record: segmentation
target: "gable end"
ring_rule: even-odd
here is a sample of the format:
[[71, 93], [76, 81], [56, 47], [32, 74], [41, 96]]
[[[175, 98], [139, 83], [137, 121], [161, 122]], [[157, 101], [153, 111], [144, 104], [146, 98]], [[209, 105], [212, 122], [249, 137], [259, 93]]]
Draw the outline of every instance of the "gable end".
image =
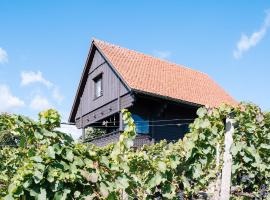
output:
[[[85, 115], [94, 110], [116, 99], [118, 94], [113, 90], [118, 87], [118, 81], [120, 85], [120, 95], [124, 95], [131, 91], [128, 85], [124, 82], [122, 78], [108, 60], [98, 48], [93, 41], [91, 45], [90, 49], [81, 78], [76, 94], [73, 104], [69, 119], [69, 122], [74, 123], [79, 116]], [[101, 73], [104, 80], [102, 84], [103, 84], [105, 88], [105, 92], [103, 96], [96, 100], [93, 97], [94, 88], [93, 83], [95, 77], [100, 75]], [[83, 108], [84, 109], [80, 108], [81, 104], [80, 101], [82, 101]]]

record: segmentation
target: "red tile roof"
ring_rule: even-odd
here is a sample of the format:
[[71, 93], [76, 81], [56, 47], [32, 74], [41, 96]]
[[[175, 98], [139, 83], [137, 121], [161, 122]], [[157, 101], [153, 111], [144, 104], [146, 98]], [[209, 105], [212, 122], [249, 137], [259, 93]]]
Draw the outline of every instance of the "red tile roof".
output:
[[224, 103], [235, 105], [237, 102], [206, 74], [186, 67], [181, 65], [174, 64], [167, 61], [163, 60], [131, 50], [114, 45], [95, 39], [94, 43], [103, 54], [110, 62], [128, 85], [132, 89], [152, 94], [192, 103], [203, 105], [214, 106], [214, 107]]

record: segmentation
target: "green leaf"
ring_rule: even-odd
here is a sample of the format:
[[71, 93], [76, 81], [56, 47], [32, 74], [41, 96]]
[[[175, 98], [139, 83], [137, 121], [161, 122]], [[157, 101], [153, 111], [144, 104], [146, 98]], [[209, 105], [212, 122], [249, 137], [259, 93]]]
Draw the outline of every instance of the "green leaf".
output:
[[206, 119], [202, 121], [200, 125], [202, 127], [200, 128], [206, 129], [204, 128], [209, 128], [211, 125], [210, 121], [207, 119]]
[[261, 144], [260, 146], [261, 148], [269, 150], [270, 149], [270, 145], [268, 144]]
[[30, 196], [35, 197], [37, 197], [40, 192], [39, 188], [38, 188], [36, 184], [35, 186], [29, 189], [30, 193]]
[[124, 177], [118, 177], [116, 181], [116, 184], [117, 188], [124, 189], [128, 188], [129, 186], [129, 180], [125, 177], [127, 176], [122, 176]]
[[48, 176], [47, 179], [50, 183], [53, 183], [55, 179], [54, 178], [53, 176]]
[[45, 189], [43, 188], [42, 189], [41, 187], [40, 192], [37, 196], [37, 199], [40, 200], [46, 200], [47, 198], [47, 194]]
[[32, 184], [32, 180], [30, 179], [28, 180], [27, 180], [23, 183], [23, 187], [26, 189]]
[[97, 173], [90, 173], [89, 178], [92, 183], [96, 183], [97, 182], [99, 177]]
[[41, 157], [39, 156], [33, 156], [35, 157], [31, 157], [31, 161], [32, 160], [36, 162], [42, 162], [43, 161]]
[[41, 171], [36, 170], [35, 172], [34, 170], [33, 176], [35, 183], [39, 183], [43, 178], [43, 173], [39, 172]]
[[200, 177], [202, 173], [202, 168], [200, 164], [196, 163], [193, 168], [193, 176], [195, 179]]
[[59, 190], [63, 189], [64, 186], [62, 182], [60, 182], [57, 180], [53, 182], [52, 183], [51, 188], [53, 192], [59, 191]]
[[19, 197], [23, 195], [24, 194], [23, 187], [19, 186], [20, 187], [17, 187], [16, 191], [13, 192], [13, 196], [15, 197]]
[[236, 156], [241, 150], [242, 147], [237, 143], [234, 143], [231, 147], [230, 152], [231, 150], [232, 156]]
[[87, 158], [85, 158], [84, 161], [87, 168], [93, 168], [94, 166], [93, 161]]
[[28, 151], [28, 156], [31, 157], [35, 156], [36, 150], [34, 146], [32, 149], [31, 147]]
[[47, 156], [53, 159], [55, 159], [55, 151], [53, 147], [51, 146], [48, 147], [46, 153], [47, 151]]
[[3, 200], [14, 200], [14, 199], [11, 194], [9, 194], [3, 198], [5, 199]]
[[159, 161], [158, 164], [158, 169], [162, 172], [164, 173], [167, 169], [167, 167], [165, 163], [161, 161]]
[[84, 165], [84, 164], [83, 160], [79, 157], [75, 157], [74, 160], [74, 165], [81, 167], [85, 166]]
[[161, 175], [158, 173], [157, 174], [153, 176], [150, 180], [148, 184], [149, 186], [149, 188], [151, 188], [155, 187], [161, 183], [162, 179]]
[[205, 146], [201, 147], [202, 152], [206, 155], [211, 153], [212, 151], [212, 149], [210, 145]]
[[161, 190], [162, 192], [162, 197], [168, 198], [169, 199], [173, 199], [174, 196], [175, 198], [175, 190], [176, 190], [175, 186], [168, 182], [165, 184], [164, 184]]
[[[101, 156], [100, 162], [103, 164], [108, 167], [109, 165], [109, 159], [105, 156]], [[93, 163], [92, 160], [91, 162]]]
[[80, 198], [79, 197], [81, 194], [81, 192], [79, 191], [75, 191], [74, 193], [74, 197], [76, 198]]
[[107, 198], [109, 194], [109, 192], [106, 185], [102, 182], [100, 184], [100, 189], [99, 187], [101, 195], [105, 198]]
[[206, 108], [204, 107], [202, 107], [197, 110], [197, 115], [201, 118], [205, 116], [207, 112]]
[[180, 164], [180, 159], [177, 155], [175, 158], [170, 159], [170, 164], [172, 169], [176, 169], [178, 167], [176, 166]]
[[20, 147], [23, 147], [21, 148], [25, 147], [26, 143], [26, 139], [25, 136], [21, 135], [20, 140]]
[[60, 155], [62, 152], [62, 146], [61, 148], [59, 144], [54, 144], [53, 146], [55, 153], [55, 154]]
[[241, 166], [238, 164], [233, 164], [232, 167], [232, 174], [234, 174], [239, 170]]
[[74, 157], [73, 153], [71, 149], [66, 149], [66, 158], [67, 160], [72, 162]]
[[248, 163], [252, 161], [252, 159], [250, 157], [246, 156], [244, 156], [243, 159], [245, 162], [246, 163]]
[[43, 135], [37, 131], [35, 131], [34, 134], [35, 138], [40, 140], [43, 139]]
[[125, 140], [125, 144], [127, 148], [129, 148], [133, 146], [133, 140], [128, 138], [128, 139]]

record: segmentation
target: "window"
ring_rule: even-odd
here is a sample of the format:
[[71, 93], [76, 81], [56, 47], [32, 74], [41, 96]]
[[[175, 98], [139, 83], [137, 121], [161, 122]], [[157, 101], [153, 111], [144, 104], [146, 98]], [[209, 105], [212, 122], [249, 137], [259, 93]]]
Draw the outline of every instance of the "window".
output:
[[132, 114], [132, 117], [135, 123], [136, 127], [136, 132], [140, 134], [149, 134], [149, 122], [146, 118], [145, 120], [142, 116], [136, 114]]
[[102, 74], [98, 75], [96, 78], [92, 79], [94, 80], [94, 84], [95, 96], [94, 98], [98, 98], [98, 97], [102, 96], [103, 91], [101, 90], [103, 90], [102, 85]]

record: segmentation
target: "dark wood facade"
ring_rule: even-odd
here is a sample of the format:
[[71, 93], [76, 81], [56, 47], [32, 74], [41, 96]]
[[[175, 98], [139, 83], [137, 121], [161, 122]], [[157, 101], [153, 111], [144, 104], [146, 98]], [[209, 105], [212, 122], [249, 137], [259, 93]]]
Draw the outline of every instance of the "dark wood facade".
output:
[[[169, 141], [173, 141], [183, 137], [188, 130], [188, 125], [195, 119], [196, 115], [197, 106], [184, 104], [179, 102], [170, 101], [165, 99], [144, 95], [138, 94], [134, 96], [136, 96], [136, 100], [133, 105], [129, 109], [130, 112], [138, 115], [145, 118], [146, 121], [149, 121], [149, 134], [155, 141], [159, 141], [165, 139]], [[135, 123], [138, 127], [142, 124], [139, 123]]]
[[[133, 106], [134, 98], [129, 89], [111, 66], [104, 58], [98, 50], [94, 46], [92, 51], [93, 57], [91, 61], [87, 63], [86, 68], [83, 75], [81, 82], [83, 82], [78, 90], [76, 100], [77, 98], [77, 106], [75, 105], [72, 107], [78, 107], [73, 109], [70, 120], [68, 121], [74, 122], [78, 128], [84, 128], [100, 121], [101, 120], [113, 115], [117, 113], [121, 110], [128, 107]], [[94, 79], [102, 74], [102, 95], [96, 99], [94, 92]]]
[[[132, 91], [99, 49], [92, 44], [92, 45], [81, 79], [72, 109], [69, 121], [75, 123], [78, 128], [84, 129], [90, 126], [102, 128], [106, 129], [108, 134], [95, 140], [89, 141], [101, 146], [111, 142], [115, 142], [119, 136], [119, 132], [123, 129], [120, 110], [126, 108], [134, 115], [138, 133], [139, 134], [135, 142], [137, 147], [144, 143], [151, 143], [165, 139], [172, 141], [183, 137], [187, 129], [188, 125], [196, 116], [196, 111], [199, 105], [193, 104], [188, 104], [184, 102], [169, 99], [159, 96], [155, 96], [142, 92], [136, 91]], [[96, 99], [95, 95], [95, 84], [94, 79], [99, 76], [102, 76], [102, 95]]]

